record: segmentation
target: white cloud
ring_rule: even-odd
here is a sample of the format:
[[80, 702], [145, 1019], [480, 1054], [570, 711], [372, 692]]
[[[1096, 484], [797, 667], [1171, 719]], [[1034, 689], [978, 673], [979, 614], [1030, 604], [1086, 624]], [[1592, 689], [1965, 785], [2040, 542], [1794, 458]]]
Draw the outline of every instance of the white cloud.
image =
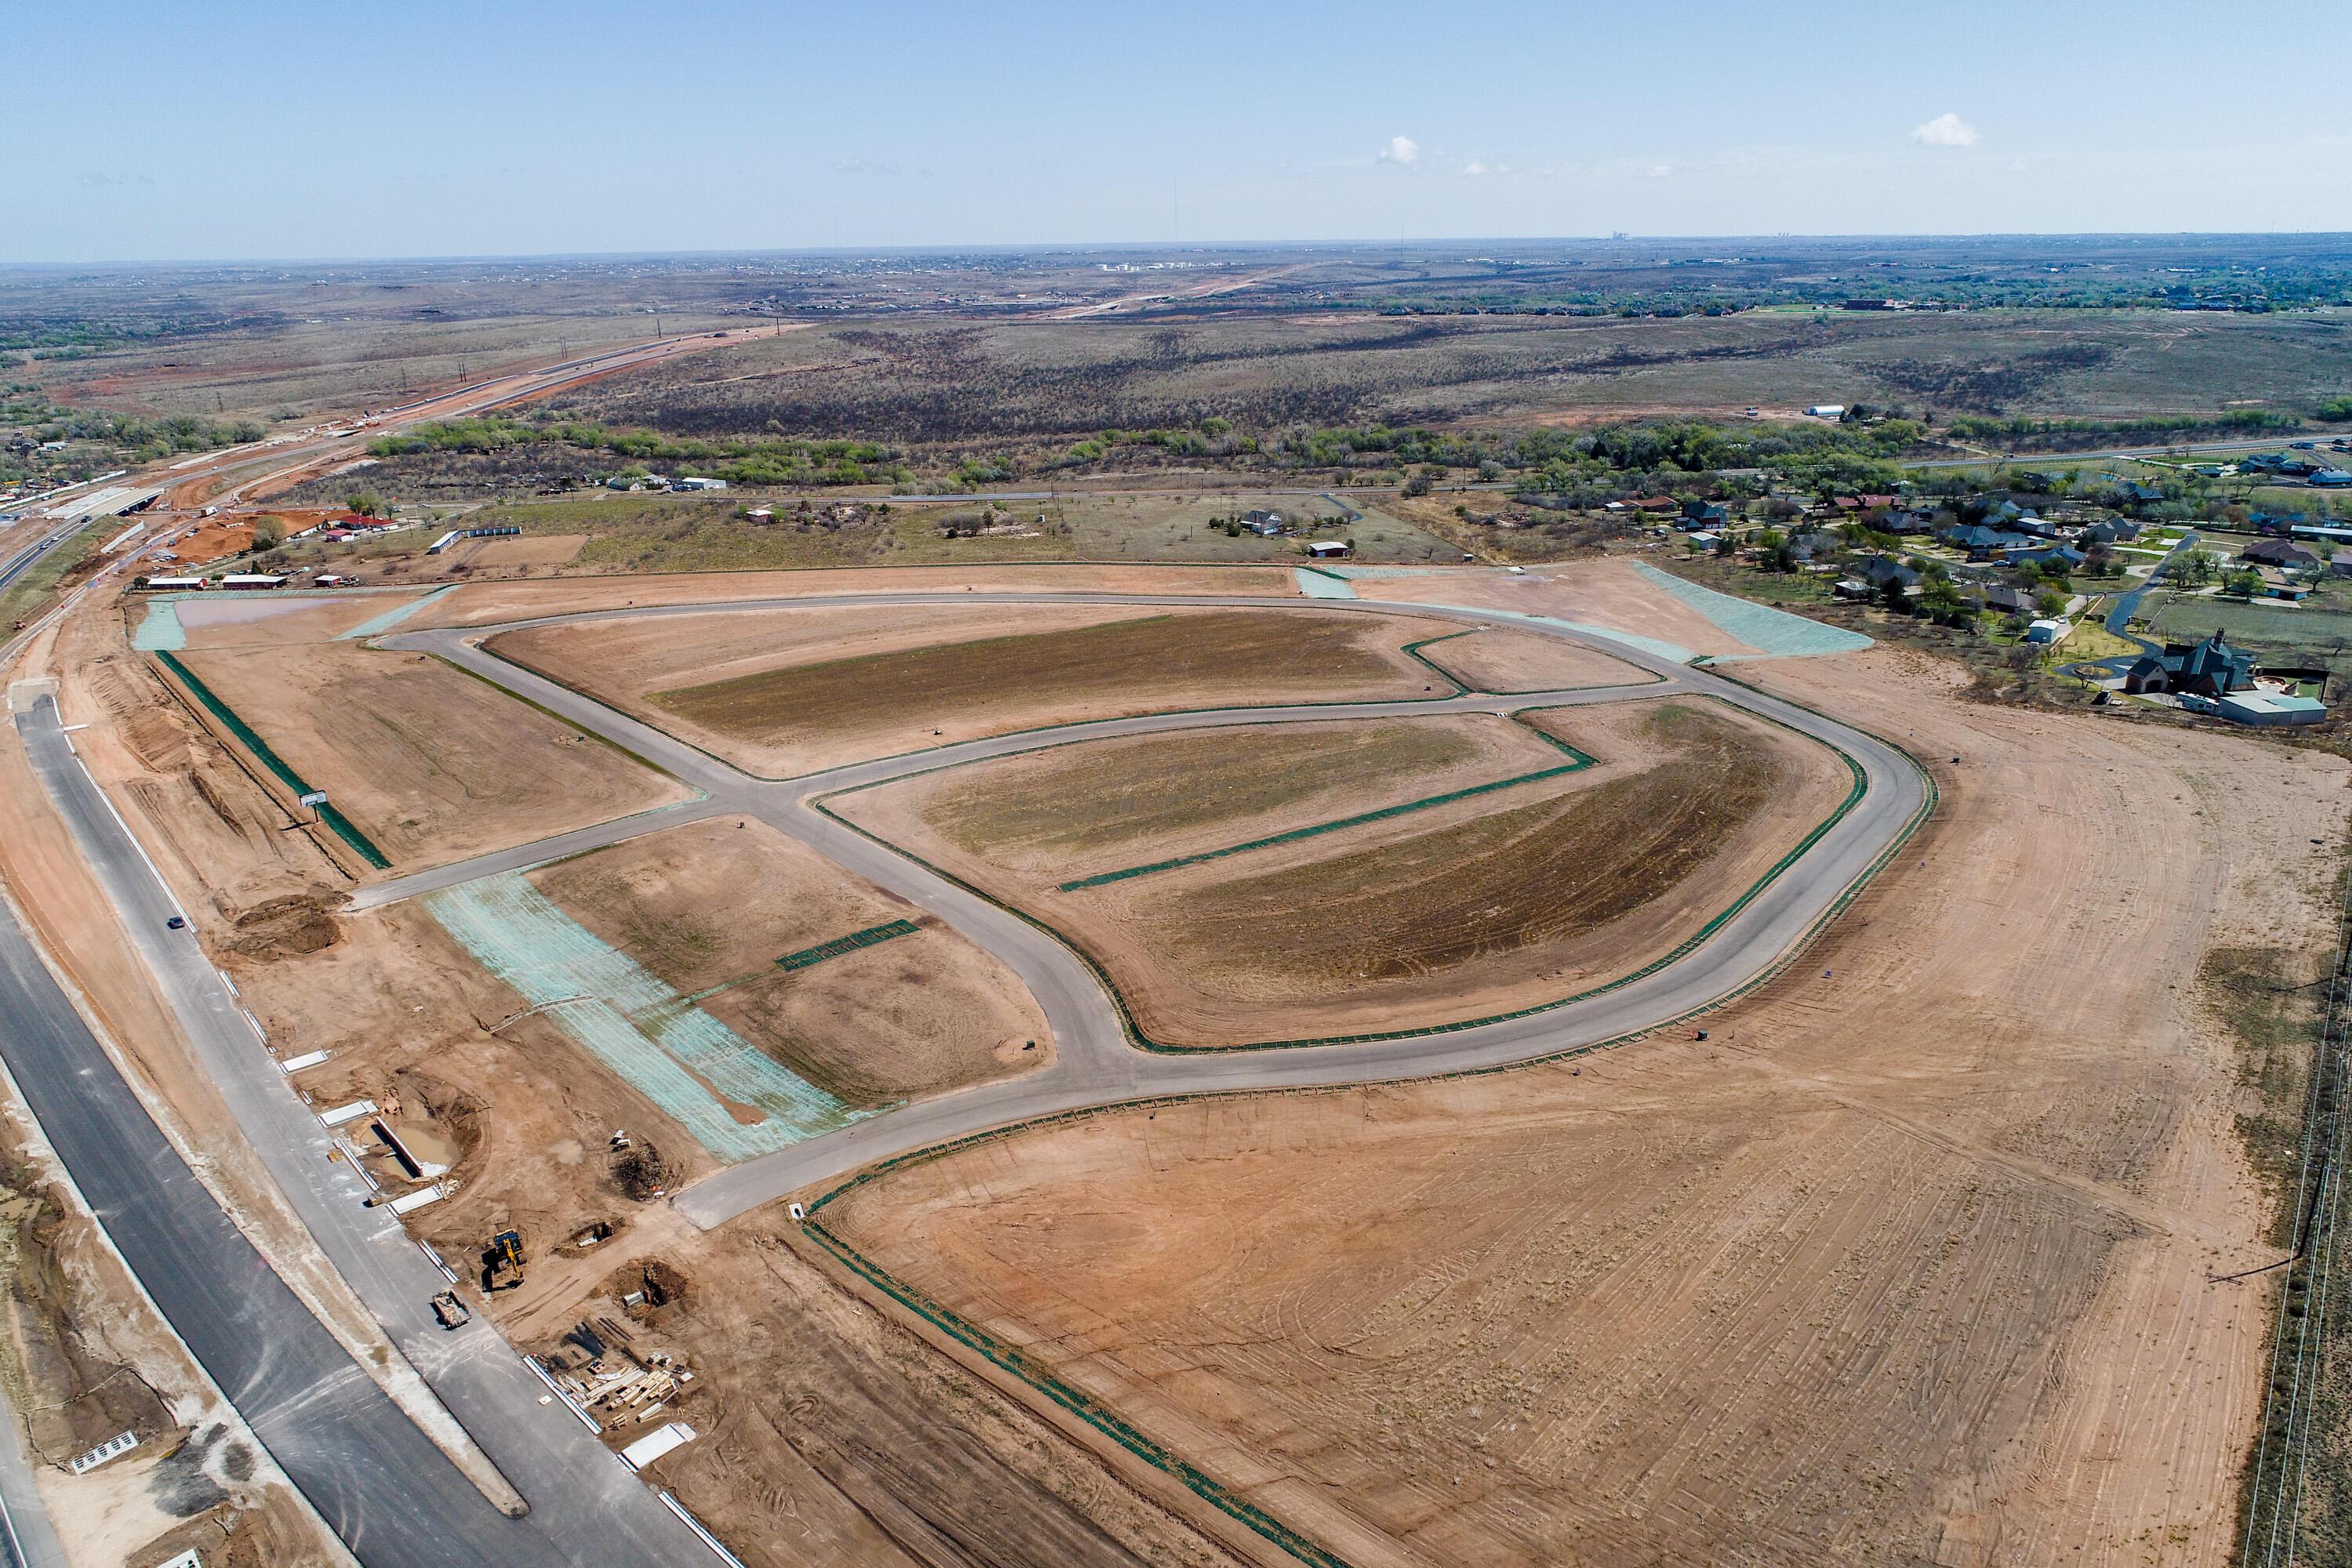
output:
[[1378, 156], [1380, 162], [1409, 165], [1417, 162], [1422, 154], [1419, 143], [1400, 133], [1392, 138]]
[[1476, 177], [1490, 175], [1503, 176], [1512, 173], [1511, 166], [1505, 163], [1474, 159], [1463, 166], [1462, 173], [1465, 176]]
[[1963, 148], [1974, 146], [1979, 138], [1977, 128], [1961, 119], [1957, 113], [1946, 112], [1918, 126], [1912, 132], [1912, 139], [1925, 145], [1941, 147]]
[[899, 165], [861, 157], [852, 157], [835, 163], [835, 172], [845, 175], [861, 176], [892, 177], [903, 173]]
[[1651, 164], [1645, 171], [1647, 176], [1651, 178], [1666, 178], [1674, 173], [1674, 165], [1664, 163]]

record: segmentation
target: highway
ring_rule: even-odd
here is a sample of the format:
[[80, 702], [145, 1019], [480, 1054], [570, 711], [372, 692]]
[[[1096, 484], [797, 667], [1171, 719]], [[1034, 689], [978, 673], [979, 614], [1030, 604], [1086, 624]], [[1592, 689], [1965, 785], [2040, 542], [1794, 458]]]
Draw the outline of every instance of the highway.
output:
[[[436, 1396], [531, 1507], [527, 1519], [510, 1520], [498, 1510], [360, 1368], [257, 1256], [180, 1162], [72, 1010], [44, 1009], [31, 978], [0, 991], [0, 1045], [48, 1136], [148, 1293], [311, 1501], [364, 1563], [709, 1563], [709, 1552], [560, 1405], [541, 1405], [544, 1387], [483, 1315], [454, 1334], [437, 1327], [427, 1303], [446, 1283], [386, 1211], [364, 1206], [369, 1193], [312, 1113], [299, 1101], [191, 932], [165, 929], [178, 904], [71, 750], [51, 696], [16, 719], [32, 764], [198, 1057], [273, 1178], [325, 1254]], [[77, 1084], [111, 1083], [113, 1098], [99, 1104]]]
[[[1297, 599], [1034, 594], [879, 594], [590, 612], [480, 627], [428, 629], [379, 638], [381, 646], [441, 656], [670, 771], [709, 795], [691, 814], [754, 816], [859, 876], [915, 903], [1004, 962], [1034, 993], [1055, 1031], [1055, 1061], [1026, 1076], [915, 1103], [707, 1176], [672, 1200], [706, 1228], [866, 1163], [1039, 1115], [1162, 1095], [1329, 1086], [1498, 1068], [1633, 1035], [1707, 1006], [1771, 973], [1909, 829], [1931, 799], [1925, 775], [1897, 748], [1833, 720], [1645, 651], [1535, 617], [1444, 605], [1379, 602], [1363, 609], [1525, 626], [1601, 651], [1656, 676], [1654, 683], [1543, 693], [1172, 713], [1001, 736], [780, 780], [759, 779], [583, 695], [484, 652], [478, 643], [502, 631], [570, 621], [813, 607], [1068, 604], [1297, 608]], [[1654, 697], [1675, 689], [1717, 698], [1842, 749], [1864, 770], [1867, 791], [1858, 804], [1691, 953], [1645, 977], [1545, 1012], [1471, 1027], [1347, 1044], [1165, 1054], [1131, 1047], [1114, 1002], [1087, 963], [1056, 938], [816, 809], [823, 796], [920, 771], [1087, 738], [1163, 732], [1238, 722], [1272, 723], [1518, 709]], [[353, 899], [360, 910], [549, 858], [549, 847], [530, 845], [376, 884]], [[606, 826], [613, 842], [664, 825], [651, 815]], [[593, 831], [565, 836], [565, 854], [595, 841]]]

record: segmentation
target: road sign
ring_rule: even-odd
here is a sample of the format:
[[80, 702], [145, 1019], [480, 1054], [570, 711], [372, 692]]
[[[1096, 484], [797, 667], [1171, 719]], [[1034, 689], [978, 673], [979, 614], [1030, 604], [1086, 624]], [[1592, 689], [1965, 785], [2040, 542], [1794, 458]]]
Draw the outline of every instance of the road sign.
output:
[[328, 793], [321, 791], [312, 791], [299, 796], [298, 803], [302, 807], [313, 807], [324, 805], [328, 800]]

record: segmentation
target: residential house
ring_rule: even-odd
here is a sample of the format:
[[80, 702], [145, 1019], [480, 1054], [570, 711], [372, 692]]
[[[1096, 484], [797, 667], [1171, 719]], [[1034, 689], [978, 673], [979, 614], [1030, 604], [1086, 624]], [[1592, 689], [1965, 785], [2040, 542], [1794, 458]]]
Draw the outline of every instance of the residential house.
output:
[[2253, 655], [2227, 645], [2223, 632], [2217, 630], [2212, 637], [2193, 645], [2168, 643], [2162, 655], [2146, 655], [2126, 668], [2124, 689], [2127, 692], [2179, 692], [2216, 699], [2251, 687], [2253, 680]]
[[1853, 562], [1851, 571], [1853, 576], [1868, 584], [1872, 589], [1882, 592], [1888, 580], [1898, 582], [1906, 593], [1915, 590], [1919, 584], [1920, 574], [1917, 571], [1889, 556], [1867, 556]]
[[2242, 551], [2241, 559], [2250, 565], [2291, 570], [2306, 570], [2315, 568], [2320, 564], [2320, 557], [2313, 551], [2290, 540], [2271, 538], [2257, 541]]

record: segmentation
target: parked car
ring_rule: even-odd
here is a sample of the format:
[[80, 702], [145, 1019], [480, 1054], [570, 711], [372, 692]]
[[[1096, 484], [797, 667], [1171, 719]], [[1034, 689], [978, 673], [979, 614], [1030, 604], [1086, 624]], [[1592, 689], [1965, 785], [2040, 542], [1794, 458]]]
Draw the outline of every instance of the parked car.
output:
[[166, 922], [167, 929], [174, 931], [186, 929], [187, 922], [184, 917], [179, 915], [175, 915], [169, 918]]

